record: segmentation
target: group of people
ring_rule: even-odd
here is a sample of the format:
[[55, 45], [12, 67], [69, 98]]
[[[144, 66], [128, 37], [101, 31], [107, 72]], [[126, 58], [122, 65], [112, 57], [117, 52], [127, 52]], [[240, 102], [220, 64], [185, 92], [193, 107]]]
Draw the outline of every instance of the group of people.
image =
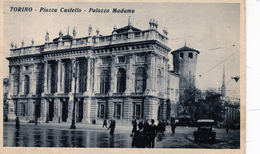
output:
[[[142, 120], [141, 119], [137, 125], [137, 122], [134, 118], [132, 122], [133, 127], [131, 137], [133, 137], [132, 142], [132, 147], [139, 148], [154, 148], [155, 144], [155, 138], [159, 133], [162, 135], [164, 135], [164, 131], [166, 131], [166, 125], [165, 121], [161, 120], [160, 119], [157, 127], [154, 123], [155, 122], [154, 119], [151, 119], [151, 123], [150, 126], [148, 122], [146, 119], [144, 124]], [[171, 129], [173, 134], [175, 133], [176, 125], [174, 121], [171, 124]], [[137, 129], [138, 126], [138, 131]]]
[[154, 144], [155, 138], [158, 132], [158, 127], [154, 124], [154, 120], [152, 118], [151, 123], [151, 125], [150, 126], [147, 120], [146, 120], [144, 124], [141, 120], [138, 125], [138, 131], [137, 128], [137, 123], [135, 119], [132, 122], [133, 126], [132, 133], [133, 134], [132, 147], [140, 148], [144, 148], [146, 147], [150, 148], [154, 148]]

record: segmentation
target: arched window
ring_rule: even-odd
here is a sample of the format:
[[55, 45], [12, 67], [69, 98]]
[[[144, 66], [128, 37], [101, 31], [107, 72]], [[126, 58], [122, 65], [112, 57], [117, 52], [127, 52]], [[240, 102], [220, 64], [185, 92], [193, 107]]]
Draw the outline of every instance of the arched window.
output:
[[43, 75], [42, 74], [38, 74], [37, 79], [36, 93], [37, 94], [41, 94], [43, 90]]
[[145, 69], [140, 67], [141, 68], [138, 68], [136, 72], [135, 85], [135, 92], [144, 92], [146, 88], [146, 73]]
[[100, 93], [108, 93], [109, 89], [109, 74], [108, 70], [104, 70], [101, 72], [100, 81]]
[[157, 91], [159, 92], [163, 92], [161, 91], [162, 87], [162, 77], [161, 72], [158, 68], [157, 77]]
[[85, 59], [83, 59], [79, 61], [79, 90], [81, 93], [86, 91], [87, 89], [87, 70], [89, 69], [88, 67], [87, 60]]
[[25, 75], [24, 86], [24, 94], [27, 95], [29, 94], [29, 91], [30, 89], [29, 90], [30, 86], [29, 88], [30, 85], [29, 81], [30, 79], [28, 75]]
[[123, 93], [125, 91], [126, 87], [126, 71], [122, 68], [120, 68], [117, 75], [117, 92], [119, 93]]

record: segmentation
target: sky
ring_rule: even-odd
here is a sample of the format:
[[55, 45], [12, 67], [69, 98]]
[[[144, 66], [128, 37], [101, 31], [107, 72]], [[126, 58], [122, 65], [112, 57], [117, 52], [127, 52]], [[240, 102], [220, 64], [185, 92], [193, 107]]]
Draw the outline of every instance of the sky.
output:
[[[183, 47], [186, 39], [186, 45], [199, 51], [197, 62], [196, 85], [200, 90], [217, 89], [222, 86], [223, 72], [223, 68], [225, 65], [225, 79], [227, 92], [239, 94], [239, 82], [236, 82], [230, 78], [240, 75], [240, 69], [240, 5], [233, 3], [168, 3], [164, 2], [158, 3], [106, 3], [58, 2], [4, 2], [4, 50], [0, 52], [3, 56], [0, 57], [4, 65], [0, 68], [4, 78], [8, 76], [8, 62], [5, 58], [9, 56], [10, 52], [10, 46], [11, 42], [20, 47], [23, 39], [26, 46], [30, 46], [33, 38], [36, 45], [44, 44], [46, 32], [49, 31], [50, 40], [58, 37], [59, 31], [63, 31], [63, 34], [67, 34], [68, 28], [71, 36], [74, 26], [77, 32], [77, 37], [83, 37], [88, 35], [88, 28], [91, 24], [93, 31], [93, 35], [98, 27], [101, 35], [110, 35], [115, 24], [117, 28], [123, 27], [127, 25], [129, 16], [131, 16], [131, 21], [133, 26], [142, 30], [148, 30], [150, 19], [154, 19], [159, 23], [158, 30], [161, 34], [165, 27], [168, 31], [168, 46], [173, 50]], [[34, 8], [32, 12], [18, 12], [10, 11], [10, 7], [20, 7], [26, 6]], [[114, 8], [123, 9], [134, 9], [135, 13], [111, 13]], [[109, 9], [110, 13], [90, 13], [89, 8]], [[59, 12], [62, 7], [69, 9], [72, 8], [80, 8], [82, 12]], [[57, 8], [57, 12], [39, 12], [41, 7], [48, 8]], [[169, 52], [169, 63], [172, 69], [172, 56]]]

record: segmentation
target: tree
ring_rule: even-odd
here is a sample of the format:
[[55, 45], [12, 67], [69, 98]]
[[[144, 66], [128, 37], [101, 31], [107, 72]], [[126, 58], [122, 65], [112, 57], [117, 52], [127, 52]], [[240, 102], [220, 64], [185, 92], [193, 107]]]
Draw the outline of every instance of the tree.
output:
[[224, 109], [222, 105], [221, 94], [217, 93], [212, 90], [208, 90], [204, 93], [202, 93], [199, 89], [190, 87], [192, 88], [190, 88], [185, 90], [183, 95], [180, 98], [179, 109], [181, 109], [182, 110], [178, 113], [184, 115], [190, 115], [192, 120], [197, 121], [195, 120], [202, 119], [212, 119], [219, 122], [223, 121], [222, 114], [222, 112]]

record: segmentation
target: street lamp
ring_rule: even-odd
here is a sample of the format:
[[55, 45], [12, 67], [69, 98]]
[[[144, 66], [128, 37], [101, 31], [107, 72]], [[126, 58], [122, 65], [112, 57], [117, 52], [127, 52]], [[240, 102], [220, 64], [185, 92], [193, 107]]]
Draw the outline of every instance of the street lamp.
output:
[[75, 66], [72, 70], [71, 68], [72, 73], [74, 68], [73, 78], [74, 76], [75, 80], [74, 86], [75, 84], [74, 89], [74, 93], [73, 106], [72, 121], [72, 125], [71, 123], [70, 129], [76, 129], [75, 120], [75, 112], [76, 98], [76, 87], [77, 83], [76, 85], [77, 81], [77, 66], [76, 68], [77, 64], [77, 60], [75, 59], [72, 65], [72, 68], [74, 64]]

